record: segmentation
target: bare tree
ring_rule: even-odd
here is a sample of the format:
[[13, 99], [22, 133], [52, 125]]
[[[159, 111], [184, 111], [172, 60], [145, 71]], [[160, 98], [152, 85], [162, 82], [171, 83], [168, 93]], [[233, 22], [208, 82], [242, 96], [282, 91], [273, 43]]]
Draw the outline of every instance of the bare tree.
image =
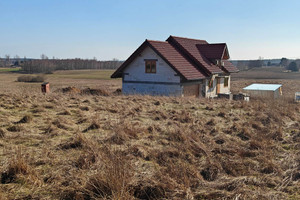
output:
[[58, 70], [90, 69], [115, 69], [120, 66], [123, 62], [124, 61], [119, 61], [115, 59], [111, 61], [98, 61], [94, 59], [78, 59], [80, 58], [72, 59], [49, 59], [48, 60], [46, 56], [42, 56], [40, 57], [44, 59], [38, 60], [32, 60], [24, 61], [24, 63], [22, 66], [22, 70], [28, 73], [46, 73]]
[[4, 58], [3, 60], [0, 56], [0, 67], [4, 67]]
[[48, 58], [45, 54], [41, 54], [41, 56], [40, 56], [42, 60], [48, 59]]
[[11, 55], [7, 54], [5, 56], [5, 66], [9, 66], [10, 64], [10, 56]]
[[286, 58], [282, 58], [280, 62], [280, 65], [283, 67], [287, 67], [289, 63], [289, 60]]

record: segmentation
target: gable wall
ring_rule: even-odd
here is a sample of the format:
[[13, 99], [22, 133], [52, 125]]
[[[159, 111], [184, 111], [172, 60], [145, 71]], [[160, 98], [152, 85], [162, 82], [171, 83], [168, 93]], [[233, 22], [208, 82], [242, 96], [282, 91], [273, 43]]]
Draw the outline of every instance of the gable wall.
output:
[[[182, 96], [182, 87], [180, 84], [180, 76], [175, 76], [176, 72], [161, 58], [149, 47], [146, 47], [144, 51], [137, 57], [124, 69], [124, 73], [122, 86], [122, 90], [124, 94], [142, 94], [155, 95], [178, 96]], [[156, 73], [145, 73], [145, 59], [157, 59], [156, 66]]]
[[[149, 47], [146, 47], [144, 51], [141, 54], [141, 56], [136, 57], [133, 62], [128, 65], [124, 70], [124, 73], [128, 73], [129, 74], [124, 76], [124, 81], [142, 81], [161, 82], [165, 82], [180, 83], [180, 76], [175, 76], [176, 72], [161, 58]], [[145, 63], [144, 59], [157, 59], [156, 68], [156, 72], [155, 74], [149, 73], [145, 73]]]

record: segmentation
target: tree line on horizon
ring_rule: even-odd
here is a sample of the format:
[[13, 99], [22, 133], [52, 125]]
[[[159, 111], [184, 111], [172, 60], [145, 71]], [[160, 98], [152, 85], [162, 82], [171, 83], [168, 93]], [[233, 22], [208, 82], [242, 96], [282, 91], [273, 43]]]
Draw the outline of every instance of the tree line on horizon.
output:
[[259, 68], [265, 66], [274, 66], [283, 67], [287, 70], [295, 71], [293, 72], [299, 71], [300, 63], [300, 59], [292, 60], [293, 59], [288, 59], [283, 57], [279, 60], [281, 61], [277, 63], [273, 63], [269, 60], [270, 61], [266, 62], [261, 58], [260, 58], [256, 60], [237, 60], [235, 64], [238, 69], [242, 70], [246, 70], [254, 68]]
[[26, 61], [21, 65], [22, 71], [26, 72], [27, 73], [50, 73], [57, 70], [73, 70], [92, 69], [115, 69], [119, 67], [123, 62], [123, 61], [116, 60], [106, 61], [98, 61], [94, 59], [90, 60], [91, 59], [42, 59], [40, 60], [34, 60]]
[[[124, 61], [120, 61], [115, 59], [108, 61], [99, 61], [95, 59], [82, 59], [78, 58], [72, 59], [50, 59], [42, 53], [41, 59], [33, 59], [21, 58], [18, 56], [11, 58], [6, 54], [4, 58], [0, 58], [0, 67], [6, 67], [17, 66], [21, 67], [22, 71], [26, 73], [50, 73], [57, 70], [69, 70], [92, 69], [115, 69], [119, 67]], [[283, 67], [288, 70], [295, 71], [299, 71], [300, 65], [300, 59], [293, 60], [285, 58], [281, 58], [280, 62], [273, 63], [270, 59], [267, 63], [264, 59], [260, 58], [256, 60], [240, 60], [232, 61], [235, 66], [240, 70], [245, 70], [267, 66], [276, 66]]]
[[41, 55], [41, 59], [11, 58], [7, 56], [3, 59], [0, 58], [0, 67], [6, 67], [19, 66], [23, 72], [28, 73], [50, 73], [57, 70], [71, 70], [92, 69], [115, 69], [119, 67], [123, 62], [116, 59], [111, 60], [107, 61], [99, 61], [95, 59], [82, 59], [78, 58], [72, 59], [49, 59], [46, 55]]

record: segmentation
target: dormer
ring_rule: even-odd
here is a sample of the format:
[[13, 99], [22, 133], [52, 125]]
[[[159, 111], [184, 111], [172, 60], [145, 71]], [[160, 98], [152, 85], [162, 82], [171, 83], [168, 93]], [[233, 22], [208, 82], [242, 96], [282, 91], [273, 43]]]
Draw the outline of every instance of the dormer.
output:
[[[230, 58], [229, 53], [227, 47], [228, 46], [224, 43], [217, 43], [215, 44], [198, 44], [197, 47], [201, 54], [205, 56], [205, 57], [213, 62], [218, 62], [218, 60], [227, 60]], [[220, 65], [222, 64], [221, 62]]]

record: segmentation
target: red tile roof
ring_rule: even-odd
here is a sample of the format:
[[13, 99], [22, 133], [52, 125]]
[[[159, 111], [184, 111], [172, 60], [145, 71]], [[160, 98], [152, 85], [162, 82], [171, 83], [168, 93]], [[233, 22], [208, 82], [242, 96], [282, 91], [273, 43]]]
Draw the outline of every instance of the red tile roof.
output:
[[230, 73], [238, 72], [239, 71], [236, 66], [233, 65], [230, 61], [226, 60], [222, 61], [224, 62], [224, 66], [225, 70], [226, 71]]
[[154, 41], [148, 40], [148, 41], [156, 51], [160, 53], [162, 58], [178, 70], [183, 76], [185, 78], [188, 80], [202, 79], [206, 77], [202, 72], [197, 69], [194, 65], [183, 56], [171, 45], [167, 42]]
[[124, 68], [128, 66], [139, 53], [143, 51], [145, 47], [149, 46], [169, 65], [185, 80], [195, 80], [202, 79], [208, 77], [212, 74], [219, 73], [225, 73], [236, 72], [239, 70], [227, 60], [223, 60], [224, 66], [221, 68], [214, 64], [213, 59], [218, 59], [229, 58], [229, 54], [225, 43], [215, 44], [209, 44], [204, 40], [199, 40], [179, 37], [171, 36], [165, 42], [159, 41], [146, 40], [120, 67], [115, 71], [111, 77], [114, 78], [122, 77], [122, 73]]
[[171, 36], [166, 40], [171, 43], [172, 43], [177, 46], [180, 50], [184, 51], [187, 55], [189, 57], [200, 67], [202, 67], [204, 71], [210, 75], [210, 74], [221, 73], [223, 72], [220, 68], [212, 63], [202, 54], [201, 54], [196, 45], [201, 44], [209, 44], [204, 40], [199, 40], [186, 38]]

